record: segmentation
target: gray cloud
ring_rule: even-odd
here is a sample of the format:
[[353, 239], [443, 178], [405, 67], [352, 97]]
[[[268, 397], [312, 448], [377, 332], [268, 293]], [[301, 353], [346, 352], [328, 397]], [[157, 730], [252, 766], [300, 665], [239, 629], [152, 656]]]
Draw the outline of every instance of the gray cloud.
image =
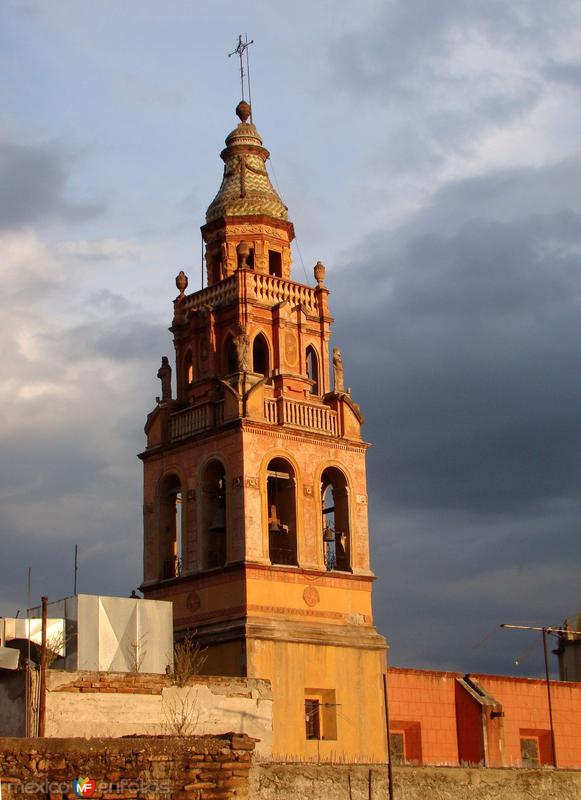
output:
[[[357, 272], [344, 271], [328, 284], [335, 289], [336, 339], [343, 347], [349, 377], [367, 420], [364, 433], [374, 444], [369, 456], [370, 507], [377, 571], [376, 612], [380, 626], [392, 637], [394, 660], [460, 669], [513, 671], [513, 642], [507, 650], [466, 648], [508, 616], [555, 624], [578, 604], [579, 535], [581, 446], [579, 344], [581, 337], [581, 252], [580, 215], [569, 207], [566, 178], [561, 198], [552, 188], [578, 161], [565, 164], [458, 181], [435, 194], [431, 209], [420, 213], [392, 237], [378, 233], [370, 250], [359, 246]], [[445, 224], [459, 209], [455, 224]], [[545, 184], [546, 195], [535, 191]]]
[[0, 231], [14, 229], [48, 220], [60, 220], [71, 223], [84, 221], [101, 212], [102, 208], [99, 204], [68, 200], [66, 196], [66, 190], [71, 164], [64, 155], [55, 149], [20, 145], [3, 141], [0, 145]]

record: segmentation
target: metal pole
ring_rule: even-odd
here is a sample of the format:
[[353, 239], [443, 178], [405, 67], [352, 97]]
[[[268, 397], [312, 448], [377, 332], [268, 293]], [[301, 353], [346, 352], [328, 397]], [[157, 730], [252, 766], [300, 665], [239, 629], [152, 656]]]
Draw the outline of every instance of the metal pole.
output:
[[48, 598], [44, 595], [41, 599], [42, 605], [42, 630], [41, 649], [40, 672], [40, 687], [39, 710], [39, 737], [44, 737], [45, 733], [46, 690], [47, 649], [47, 612]]
[[27, 594], [27, 628], [26, 632], [27, 638], [27, 654], [25, 674], [25, 705], [26, 709], [25, 728], [25, 736], [28, 737], [31, 735], [31, 672], [30, 668], [31, 654], [30, 629], [31, 586], [31, 566], [28, 569]]
[[385, 716], [387, 736], [388, 773], [388, 794], [389, 800], [394, 800], [393, 772], [392, 767], [392, 759], [390, 737], [390, 724], [389, 713], [388, 690], [388, 684], [387, 667], [386, 671], [383, 675], [384, 703], [385, 711]]
[[75, 544], [74, 570], [74, 591], [73, 593], [75, 597], [77, 593], [77, 583], [78, 561], [78, 544]]
[[552, 709], [552, 702], [550, 686], [550, 681], [548, 661], [547, 644], [547, 629], [543, 626], [542, 631], [545, 670], [548, 702], [549, 716], [552, 748], [553, 762], [553, 766], [557, 769], [557, 757], [555, 741], [555, 736]]

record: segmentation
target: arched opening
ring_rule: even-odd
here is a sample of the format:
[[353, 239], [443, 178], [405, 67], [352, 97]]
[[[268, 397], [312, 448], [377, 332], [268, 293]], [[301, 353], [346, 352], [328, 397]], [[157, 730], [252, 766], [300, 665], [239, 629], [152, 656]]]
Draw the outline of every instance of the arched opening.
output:
[[226, 375], [232, 374], [238, 371], [238, 362], [236, 349], [233, 336], [229, 334], [226, 339], [224, 346], [223, 357], [223, 369]]
[[310, 393], [314, 395], [320, 395], [319, 386], [319, 374], [318, 359], [316, 351], [313, 346], [308, 345], [306, 352], [307, 376], [312, 382]]
[[208, 569], [225, 566], [227, 556], [227, 511], [226, 478], [224, 466], [217, 460], [212, 460], [207, 465], [203, 473], [201, 485], [202, 491], [201, 525], [202, 539], [202, 564]]
[[294, 470], [289, 462], [281, 458], [275, 458], [268, 463], [267, 474], [267, 492], [269, 548], [269, 556], [272, 564], [289, 565], [297, 565], [296, 506], [296, 482]]
[[193, 382], [194, 373], [193, 375], [193, 364], [192, 351], [190, 347], [185, 355], [184, 362], [183, 370], [184, 380], [187, 387]]
[[265, 336], [262, 334], [258, 334], [254, 339], [252, 352], [253, 364], [253, 372], [268, 376], [269, 372], [269, 356], [268, 345]]
[[160, 533], [161, 561], [161, 578], [166, 579], [181, 576], [182, 565], [183, 513], [183, 498], [181, 484], [176, 474], [165, 477], [161, 485], [159, 497], [160, 505]]
[[349, 513], [349, 488], [344, 474], [338, 468], [330, 467], [324, 470], [321, 481], [322, 521], [322, 534], [324, 559], [327, 570], [350, 571], [350, 536]]

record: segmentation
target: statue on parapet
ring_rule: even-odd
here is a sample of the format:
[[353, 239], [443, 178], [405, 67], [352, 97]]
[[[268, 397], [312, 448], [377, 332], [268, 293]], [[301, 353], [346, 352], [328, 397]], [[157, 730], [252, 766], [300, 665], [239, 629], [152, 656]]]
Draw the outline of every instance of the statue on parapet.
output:
[[335, 393], [345, 393], [344, 384], [344, 367], [340, 348], [334, 346], [333, 351], [333, 356], [332, 360], [333, 364], [334, 388]]
[[157, 377], [161, 380], [162, 388], [162, 402], [171, 401], [172, 397], [172, 390], [171, 386], [172, 370], [167, 356], [163, 356], [162, 359], [161, 366], [157, 373]]

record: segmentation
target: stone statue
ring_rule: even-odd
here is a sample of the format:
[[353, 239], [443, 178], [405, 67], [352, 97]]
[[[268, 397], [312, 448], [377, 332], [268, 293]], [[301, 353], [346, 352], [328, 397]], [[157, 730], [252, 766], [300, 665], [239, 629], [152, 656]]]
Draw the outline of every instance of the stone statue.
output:
[[333, 351], [333, 357], [334, 389], [336, 393], [344, 393], [344, 368], [340, 348], [334, 346]]
[[237, 335], [234, 340], [235, 350], [236, 348], [237, 366], [239, 372], [247, 372], [249, 368], [248, 356], [250, 343], [250, 338], [245, 328], [241, 326]]
[[169, 401], [172, 399], [172, 390], [171, 386], [172, 370], [167, 356], [163, 356], [161, 366], [156, 376], [161, 380], [162, 388], [162, 402]]

